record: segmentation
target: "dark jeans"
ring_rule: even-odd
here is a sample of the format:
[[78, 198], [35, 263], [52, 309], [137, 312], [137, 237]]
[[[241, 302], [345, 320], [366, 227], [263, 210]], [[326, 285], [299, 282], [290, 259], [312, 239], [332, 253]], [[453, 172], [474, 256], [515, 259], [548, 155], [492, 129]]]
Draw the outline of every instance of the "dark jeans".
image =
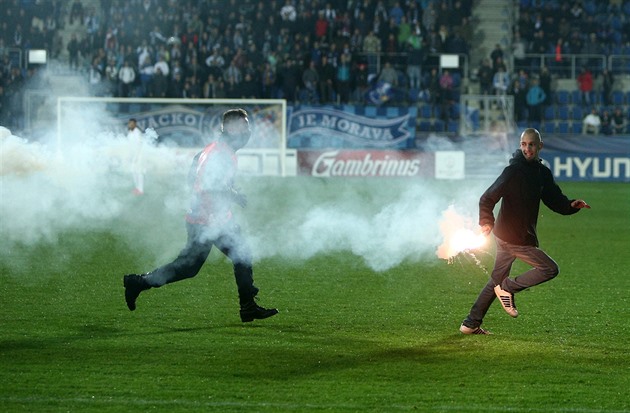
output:
[[213, 246], [215, 246], [232, 261], [240, 302], [244, 303], [252, 300], [258, 292], [253, 282], [252, 257], [249, 247], [241, 235], [240, 228], [234, 223], [218, 229], [196, 224], [186, 223], [188, 236], [187, 243], [176, 259], [170, 263], [156, 269], [145, 276], [147, 281], [153, 288], [196, 276], [205, 262]]
[[[490, 279], [479, 295], [463, 324], [474, 329], [480, 325], [490, 306], [496, 297], [494, 290], [495, 285], [501, 285], [503, 289], [514, 294], [528, 288], [550, 280], [559, 273], [559, 268], [555, 261], [540, 249], [534, 246], [522, 246], [508, 243], [495, 237], [497, 248], [494, 268]], [[513, 263], [517, 258], [534, 267], [513, 279], [508, 277]]]

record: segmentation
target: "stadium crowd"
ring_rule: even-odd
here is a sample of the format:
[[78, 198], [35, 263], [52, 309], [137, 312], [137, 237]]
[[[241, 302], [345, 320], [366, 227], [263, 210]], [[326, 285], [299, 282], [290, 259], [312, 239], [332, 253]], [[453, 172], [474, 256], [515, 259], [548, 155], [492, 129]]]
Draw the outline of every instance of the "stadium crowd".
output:
[[[440, 73], [434, 58], [439, 52], [468, 55], [473, 43], [472, 0], [200, 0], [196, 1], [148, 0], [54, 1], [12, 0], [3, 11], [0, 29], [0, 111], [5, 117], [12, 100], [26, 80], [34, 76], [36, 67], [24, 67], [10, 54], [13, 49], [47, 48], [52, 59], [66, 59], [68, 67], [87, 77], [92, 94], [97, 96], [183, 98], [284, 98], [291, 102], [326, 103], [366, 103], [368, 89], [380, 81], [409, 96], [409, 90], [435, 108], [455, 99], [460, 76], [470, 76], [479, 81], [480, 93], [515, 95], [517, 119], [539, 117], [552, 97], [550, 77], [569, 77], [567, 54], [584, 54], [583, 65], [598, 82], [605, 73], [593, 69], [588, 54], [630, 54], [630, 0], [577, 0], [568, 2], [557, 0], [519, 0], [519, 18], [513, 28], [513, 42], [505, 52], [500, 45], [471, 73]], [[528, 59], [527, 54], [554, 54], [555, 59], [542, 69], [538, 59]], [[81, 26], [64, 45], [60, 31], [69, 24]], [[532, 87], [541, 87], [545, 92], [545, 99], [528, 100]], [[612, 73], [608, 73], [610, 82], [603, 99], [608, 99], [614, 86]], [[593, 95], [586, 90], [585, 99]]]

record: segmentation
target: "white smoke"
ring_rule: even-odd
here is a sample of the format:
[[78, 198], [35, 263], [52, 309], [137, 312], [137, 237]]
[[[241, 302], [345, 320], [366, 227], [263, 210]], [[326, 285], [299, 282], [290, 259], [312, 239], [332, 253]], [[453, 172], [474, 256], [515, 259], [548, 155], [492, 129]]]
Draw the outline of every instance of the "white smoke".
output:
[[302, 192], [294, 189], [281, 203], [286, 205], [274, 215], [264, 214], [258, 217], [255, 211], [243, 211], [244, 218], [256, 222], [248, 230], [248, 236], [252, 241], [254, 252], [258, 258], [273, 256], [304, 260], [321, 253], [348, 252], [349, 257], [359, 257], [374, 271], [385, 271], [407, 260], [417, 261], [429, 259], [434, 260], [437, 248], [444, 239], [439, 223], [443, 212], [453, 203], [467, 207], [461, 213], [472, 220], [477, 214], [478, 190], [470, 186], [465, 190], [459, 190], [455, 198], [450, 190], [440, 190], [435, 181], [423, 183], [412, 180], [389, 181], [383, 178], [380, 184], [401, 189], [399, 193], [392, 196], [391, 191], [366, 195], [351, 185], [332, 185], [343, 190], [335, 193], [335, 200], [322, 202], [319, 186], [308, 187]]
[[[155, 266], [164, 264], [174, 258], [185, 243], [184, 216], [190, 197], [186, 176], [193, 155], [192, 151], [178, 152], [171, 148], [146, 144], [144, 155], [147, 179], [147, 193], [142, 200], [131, 195], [133, 186], [129, 160], [131, 156], [125, 121], [109, 118], [105, 111], [91, 109], [87, 105], [74, 109], [58, 137], [55, 125], [39, 126], [47, 129], [38, 142], [28, 142], [0, 127], [0, 223], [4, 245], [18, 244], [28, 247], [43, 243], [55, 243], [67, 232], [96, 230], [119, 231], [116, 235], [143, 251], [151, 251], [153, 255], [143, 261]], [[256, 178], [255, 188], [250, 188], [250, 207], [237, 213], [257, 259], [278, 256], [293, 260], [304, 260], [324, 253], [347, 252], [349, 260], [360, 259], [374, 271], [384, 271], [406, 260], [435, 260], [435, 251], [442, 241], [439, 223], [443, 211], [451, 204], [460, 205], [472, 220], [476, 216], [478, 198], [484, 187], [452, 184], [452, 189], [441, 183], [382, 179], [379, 183], [387, 189], [393, 181], [399, 191], [385, 190], [367, 194], [356, 188], [353, 180], [328, 180], [300, 177], [307, 185], [291, 185], [292, 190], [280, 199], [274, 198], [274, 190], [293, 178]], [[165, 183], [169, 187], [156, 189], [157, 196], [151, 197], [151, 186]], [[163, 226], [182, 229], [180, 234], [162, 230]]]
[[[190, 198], [185, 176], [193, 153], [179, 154], [172, 149], [148, 145], [144, 155], [149, 185], [155, 180], [172, 182], [170, 189], [158, 191], [161, 198], [137, 199], [131, 194], [132, 182], [128, 167], [130, 146], [123, 129], [115, 132], [92, 132], [82, 123], [66, 134], [76, 138], [63, 139], [63, 151], [57, 151], [54, 144], [32, 143], [6, 133], [0, 144], [2, 191], [0, 211], [4, 241], [28, 245], [44, 242], [55, 243], [62, 234], [77, 230], [104, 230], [120, 231], [119, 236], [142, 250], [151, 251], [155, 255], [142, 260], [156, 266], [166, 263], [176, 256], [185, 243], [183, 216]], [[325, 253], [347, 252], [349, 259], [360, 259], [374, 271], [385, 271], [407, 260], [435, 260], [435, 251], [444, 238], [439, 225], [443, 211], [453, 204], [463, 207], [463, 211], [471, 220], [475, 219], [480, 188], [449, 183], [454, 190], [433, 181], [375, 179], [384, 188], [392, 185], [400, 191], [385, 190], [366, 194], [351, 178], [345, 183], [335, 178], [325, 185], [322, 179], [299, 177], [294, 179], [308, 181], [305, 185], [294, 185], [281, 201], [273, 196], [283, 184], [282, 178], [255, 178], [256, 182], [249, 188], [250, 206], [241, 212], [237, 206], [233, 208], [257, 259], [278, 256], [291, 260], [303, 260]], [[129, 222], [121, 228], [121, 223], [128, 219], [128, 209], [137, 207], [140, 201], [146, 219]], [[155, 228], [165, 225], [183, 230], [178, 236]], [[247, 186], [248, 178], [240, 178]]]
[[[0, 176], [1, 182], [0, 217], [2, 224], [3, 241], [26, 245], [33, 245], [39, 242], [56, 242], [61, 234], [77, 229], [108, 228], [114, 220], [120, 217], [133, 201], [131, 193], [132, 184], [129, 170], [130, 144], [123, 132], [99, 132], [97, 128], [90, 129], [89, 124], [80, 124], [82, 134], [75, 130], [66, 130], [61, 137], [62, 146], [58, 148], [56, 135], [52, 132], [40, 142], [29, 142], [13, 135], [4, 127], [0, 144]], [[157, 170], [181, 171], [181, 157], [171, 150], [147, 145], [147, 169], [153, 173]], [[127, 192], [131, 195], [125, 198], [118, 195]], [[81, 135], [81, 140], [71, 138]]]

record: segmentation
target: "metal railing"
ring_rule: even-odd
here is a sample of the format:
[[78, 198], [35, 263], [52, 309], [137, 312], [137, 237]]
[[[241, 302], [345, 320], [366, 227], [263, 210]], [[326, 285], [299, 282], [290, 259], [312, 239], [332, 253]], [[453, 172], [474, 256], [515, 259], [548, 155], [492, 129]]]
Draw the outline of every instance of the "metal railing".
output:
[[608, 70], [612, 73], [617, 75], [624, 74], [630, 74], [630, 54], [608, 55]]
[[561, 61], [556, 61], [556, 54], [526, 54], [524, 59], [518, 60], [514, 58], [514, 72], [524, 69], [530, 72], [539, 72], [543, 67], [547, 67], [552, 75], [567, 78], [575, 78], [579, 73], [582, 67], [587, 67], [591, 72], [598, 73], [607, 68], [607, 56], [602, 54], [564, 54]]
[[[382, 52], [378, 53], [368, 53], [363, 52], [356, 54], [361, 58], [365, 59], [367, 63], [369, 73], [380, 73], [382, 67], [385, 62], [390, 62], [396, 69], [401, 70], [404, 74], [407, 66], [408, 53], [386, 53]], [[422, 68], [423, 73], [429, 71], [433, 68], [440, 69], [440, 56], [443, 54], [441, 53], [429, 53]], [[459, 68], [463, 77], [469, 77], [469, 56], [465, 54], [457, 54], [459, 57]], [[450, 53], [443, 53], [444, 54], [452, 54]]]

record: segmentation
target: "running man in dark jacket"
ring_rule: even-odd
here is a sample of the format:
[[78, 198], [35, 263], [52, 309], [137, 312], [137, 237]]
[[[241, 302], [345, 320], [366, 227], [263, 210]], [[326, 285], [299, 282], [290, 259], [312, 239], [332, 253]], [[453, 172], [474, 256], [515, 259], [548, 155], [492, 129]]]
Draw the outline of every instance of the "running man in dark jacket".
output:
[[[522, 134], [520, 140], [520, 149], [515, 152], [509, 164], [495, 181], [480, 198], [479, 209], [479, 223], [484, 234], [494, 233], [497, 247], [494, 267], [490, 279], [479, 295], [469, 314], [460, 327], [460, 331], [465, 334], [490, 334], [487, 330], [480, 328], [484, 317], [496, 296], [505, 311], [512, 317], [519, 316], [514, 301], [515, 293], [550, 280], [560, 272], [555, 261], [540, 249], [536, 231], [537, 220], [541, 201], [554, 212], [564, 215], [571, 215], [583, 208], [591, 208], [585, 201], [578, 199], [569, 200], [556, 183], [550, 170], [540, 162], [539, 153], [543, 146], [539, 131], [529, 127]], [[515, 278], [509, 278], [512, 264], [517, 258], [534, 267]], [[492, 210], [500, 199], [502, 203], [496, 221]]]
[[232, 261], [240, 305], [240, 317], [243, 322], [250, 322], [256, 319], [265, 319], [278, 313], [277, 308], [267, 309], [260, 306], [254, 300], [259, 290], [254, 284], [251, 251], [237, 224], [232, 219], [231, 204], [236, 203], [243, 207], [246, 207], [246, 197], [234, 188], [234, 180], [237, 169], [237, 161], [236, 152], [248, 143], [250, 136], [249, 118], [246, 111], [242, 109], [231, 109], [223, 113], [220, 138], [208, 145], [194, 158], [189, 177], [193, 192], [191, 207], [186, 216], [187, 244], [174, 261], [145, 274], [130, 274], [123, 277], [127, 307], [133, 312], [136, 308], [136, 300], [142, 291], [179, 281], [197, 276], [214, 245]]

